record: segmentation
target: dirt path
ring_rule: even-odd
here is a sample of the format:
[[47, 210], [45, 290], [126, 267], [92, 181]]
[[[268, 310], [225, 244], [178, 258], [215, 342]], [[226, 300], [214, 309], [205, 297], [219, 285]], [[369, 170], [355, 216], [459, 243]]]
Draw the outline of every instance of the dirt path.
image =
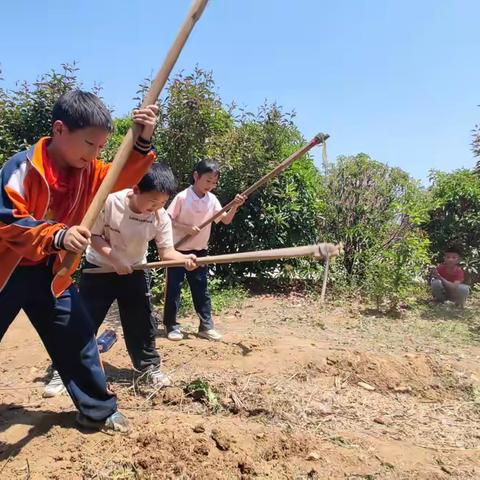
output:
[[[141, 384], [133, 386], [129, 360], [121, 340], [103, 358], [122, 408], [136, 428], [130, 436], [82, 432], [75, 429], [73, 407], [68, 397], [42, 399], [41, 386], [49, 360], [25, 317], [17, 318], [0, 347], [0, 479], [133, 479], [137, 478], [230, 479], [242, 478], [303, 479], [480, 479], [480, 348], [463, 337], [468, 325], [457, 321], [414, 318], [395, 320], [348, 314], [333, 308], [323, 314], [318, 304], [300, 297], [282, 298], [261, 297], [248, 300], [241, 310], [226, 311], [218, 321], [219, 329], [225, 333], [224, 342], [210, 343], [191, 335], [179, 344], [158, 338], [165, 369], [175, 379], [175, 386], [155, 393]], [[186, 395], [183, 388], [196, 379], [203, 393], [211, 393], [210, 401]], [[195, 332], [195, 319], [187, 318], [183, 323]]]

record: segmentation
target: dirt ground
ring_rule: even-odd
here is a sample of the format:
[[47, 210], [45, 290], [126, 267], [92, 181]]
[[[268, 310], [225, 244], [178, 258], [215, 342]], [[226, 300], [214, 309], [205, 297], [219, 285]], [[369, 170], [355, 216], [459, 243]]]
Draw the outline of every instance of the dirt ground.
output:
[[[182, 320], [191, 333], [183, 342], [173, 343], [159, 336], [157, 344], [162, 354], [165, 371], [171, 375], [175, 386], [155, 392], [141, 382], [135, 382], [122, 339], [102, 357], [122, 410], [134, 424], [134, 432], [127, 436], [79, 431], [74, 425], [74, 409], [68, 396], [44, 400], [41, 395], [49, 359], [25, 316], [17, 318], [0, 346], [0, 479], [263, 479], [480, 479], [480, 369], [479, 318], [473, 310], [460, 314], [446, 306], [430, 315], [408, 314], [401, 320], [373, 316], [371, 312], [331, 305], [325, 310], [315, 301], [293, 295], [289, 297], [255, 297], [217, 317], [217, 327], [225, 334], [223, 342], [213, 343], [195, 337], [196, 320], [192, 317]], [[186, 386], [196, 380], [198, 391], [193, 393]], [[117, 325], [114, 312], [109, 319], [109, 325]]]

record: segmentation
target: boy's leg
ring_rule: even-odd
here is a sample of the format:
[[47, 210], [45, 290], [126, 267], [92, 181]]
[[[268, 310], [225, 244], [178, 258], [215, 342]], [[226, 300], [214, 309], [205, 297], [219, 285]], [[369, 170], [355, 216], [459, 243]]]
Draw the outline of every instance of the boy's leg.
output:
[[[95, 275], [83, 274], [80, 279], [80, 295], [87, 310], [93, 322], [95, 335], [97, 334], [98, 330], [106, 315], [114, 299], [111, 292], [113, 290], [112, 279], [112, 274], [107, 274]], [[65, 388], [56, 368], [54, 364], [51, 367], [52, 374], [49, 380], [46, 384], [43, 392], [43, 396], [48, 398], [58, 396], [64, 392]], [[107, 275], [110, 278], [106, 279]]]
[[117, 298], [124, 337], [127, 349], [135, 369], [143, 371], [151, 367], [158, 367], [160, 364], [160, 357], [156, 348], [155, 341], [155, 327], [152, 316], [150, 297], [149, 280], [146, 272], [140, 271], [136, 271], [131, 274], [127, 275], [118, 276], [118, 285]]
[[94, 274], [81, 274], [79, 285], [79, 292], [83, 302], [92, 320], [95, 334], [96, 335], [112, 304], [116, 298], [117, 282], [117, 277], [119, 277], [116, 273]]
[[46, 268], [44, 274], [35, 287], [36, 291], [34, 295], [28, 300], [24, 308], [32, 323], [39, 334], [62, 379], [65, 386], [75, 405], [82, 414], [89, 419], [96, 421], [103, 421], [117, 410], [116, 397], [108, 392], [104, 373], [101, 366], [92, 322], [82, 302], [75, 285], [71, 285], [59, 298], [55, 299], [50, 290], [51, 274]]
[[2, 291], [0, 291], [0, 343], [9, 327], [20, 311], [25, 300], [28, 287], [24, 282], [24, 276], [21, 272], [25, 269], [18, 268], [12, 275]]
[[447, 299], [446, 293], [443, 285], [441, 281], [442, 280], [434, 279], [431, 282], [431, 286], [432, 294], [435, 300], [442, 303], [446, 301]]
[[453, 300], [456, 304], [457, 306], [464, 307], [466, 300], [469, 294], [470, 290], [469, 286], [465, 284], [459, 284], [455, 293], [455, 297]]
[[[200, 326], [199, 331], [203, 332], [214, 329], [214, 325], [211, 313], [211, 300], [208, 288], [208, 266], [204, 266], [187, 272], [187, 278], [191, 291], [195, 310], [200, 320]], [[198, 257], [206, 256], [207, 252], [206, 251], [196, 252]]]
[[175, 267], [166, 269], [166, 290], [163, 321], [167, 332], [180, 329], [180, 326], [177, 322], [177, 314], [180, 304], [180, 298], [182, 285], [185, 278], [185, 269], [182, 267]]

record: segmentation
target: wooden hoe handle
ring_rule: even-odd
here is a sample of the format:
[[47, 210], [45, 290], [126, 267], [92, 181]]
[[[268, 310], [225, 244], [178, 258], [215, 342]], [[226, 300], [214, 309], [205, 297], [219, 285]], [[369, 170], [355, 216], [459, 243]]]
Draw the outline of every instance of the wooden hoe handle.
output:
[[[193, 28], [203, 12], [209, 0], [195, 0], [190, 9], [160, 69], [157, 73], [142, 103], [142, 107], [156, 103], [161, 92]], [[140, 132], [140, 126], [134, 125], [126, 134], [114, 158], [111, 166], [107, 174], [88, 209], [81, 223], [81, 225], [91, 230], [97, 217], [104, 205], [107, 197], [113, 188], [128, 158], [138, 136]], [[78, 253], [67, 252], [57, 275], [62, 276], [68, 275], [78, 259]]]

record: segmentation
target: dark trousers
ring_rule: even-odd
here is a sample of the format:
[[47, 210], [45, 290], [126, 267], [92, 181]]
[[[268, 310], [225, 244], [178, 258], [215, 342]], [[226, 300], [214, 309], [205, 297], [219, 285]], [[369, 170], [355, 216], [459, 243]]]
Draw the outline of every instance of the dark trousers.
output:
[[[177, 314], [180, 304], [181, 289], [186, 276], [189, 285], [195, 310], [200, 320], [200, 325], [199, 330], [204, 331], [215, 328], [211, 313], [211, 300], [208, 288], [208, 267], [204, 266], [188, 272], [184, 267], [178, 267], [168, 268], [166, 272], [166, 294], [164, 310], [164, 322], [167, 332], [181, 328], [177, 321]], [[194, 254], [198, 257], [203, 257], [207, 255], [207, 250], [196, 251], [192, 250], [180, 252], [186, 254]]]
[[75, 285], [71, 285], [59, 298], [55, 298], [51, 291], [52, 272], [48, 265], [17, 267], [5, 287], [0, 293], [0, 341], [22, 308], [39, 335], [47, 351], [56, 367], [69, 394], [78, 410], [90, 419], [100, 421], [105, 419], [117, 410], [116, 397], [107, 391], [106, 379], [101, 366], [92, 322], [82, 302]]
[[[160, 357], [156, 348], [155, 339], [156, 327], [153, 319], [150, 298], [150, 283], [148, 275], [143, 271], [135, 271], [127, 275], [119, 275], [115, 273], [92, 274], [86, 273], [81, 275], [79, 287], [81, 297], [93, 320], [95, 332], [97, 332], [113, 302], [117, 300], [126, 347], [135, 369], [142, 371], [151, 366], [160, 366]], [[86, 267], [95, 267], [95, 265], [87, 264]]]

